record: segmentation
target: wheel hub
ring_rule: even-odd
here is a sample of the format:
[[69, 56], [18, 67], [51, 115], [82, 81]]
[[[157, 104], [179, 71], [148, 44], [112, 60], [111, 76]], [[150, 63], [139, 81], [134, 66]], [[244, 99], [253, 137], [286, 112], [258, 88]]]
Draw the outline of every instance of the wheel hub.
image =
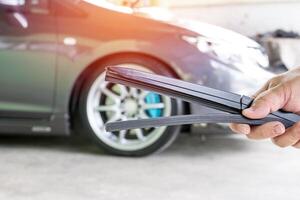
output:
[[127, 115], [127, 117], [132, 117], [138, 113], [138, 104], [136, 100], [132, 98], [126, 98], [124, 101], [124, 105], [123, 103], [124, 107], [125, 115]]

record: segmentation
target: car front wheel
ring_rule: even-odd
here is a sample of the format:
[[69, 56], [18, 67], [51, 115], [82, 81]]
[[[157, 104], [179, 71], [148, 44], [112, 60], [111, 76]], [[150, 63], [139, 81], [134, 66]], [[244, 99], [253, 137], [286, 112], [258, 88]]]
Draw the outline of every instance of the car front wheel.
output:
[[129, 156], [143, 156], [166, 148], [176, 137], [180, 131], [180, 127], [162, 127], [138, 129], [124, 130], [117, 132], [109, 132], [105, 131], [105, 123], [123, 120], [149, 118], [162, 117], [179, 114], [181, 113], [181, 102], [159, 94], [147, 91], [108, 82], [105, 81], [105, 74], [104, 72], [105, 66], [116, 65], [120, 67], [124, 67], [137, 69], [169, 76], [171, 75], [165, 65], [151, 58], [145, 57], [138, 57], [131, 54], [126, 56], [121, 56], [106, 60], [98, 65], [97, 69], [92, 73], [85, 83], [80, 97], [78, 118], [82, 126], [81, 131], [88, 135], [95, 142], [110, 153]]

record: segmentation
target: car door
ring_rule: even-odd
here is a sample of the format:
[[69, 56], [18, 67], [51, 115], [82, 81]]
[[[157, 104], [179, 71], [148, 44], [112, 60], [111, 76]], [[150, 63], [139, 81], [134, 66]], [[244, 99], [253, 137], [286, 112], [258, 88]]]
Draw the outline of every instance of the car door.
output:
[[0, 0], [0, 117], [5, 118], [46, 118], [50, 116], [53, 110], [53, 106], [56, 64], [56, 36], [55, 17], [51, 9], [51, 0]]

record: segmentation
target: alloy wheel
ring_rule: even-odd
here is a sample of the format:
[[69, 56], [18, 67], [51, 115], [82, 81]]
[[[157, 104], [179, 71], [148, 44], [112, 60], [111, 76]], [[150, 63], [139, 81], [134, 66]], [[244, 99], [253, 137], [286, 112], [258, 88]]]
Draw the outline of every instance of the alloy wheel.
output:
[[[89, 90], [86, 107], [87, 111], [88, 120], [97, 137], [102, 141], [108, 145], [119, 150], [132, 151], [142, 149], [152, 144], [159, 139], [166, 129], [166, 127], [162, 127], [142, 129], [123, 130], [118, 132], [109, 132], [105, 131], [105, 123], [122, 120], [161, 117], [166, 116], [170, 116], [172, 108], [170, 98], [155, 93], [117, 84], [113, 84], [105, 81], [105, 74], [102, 72], [94, 82]], [[150, 71], [142, 66], [134, 64], [123, 64], [118, 66], [137, 69], [146, 71]]]

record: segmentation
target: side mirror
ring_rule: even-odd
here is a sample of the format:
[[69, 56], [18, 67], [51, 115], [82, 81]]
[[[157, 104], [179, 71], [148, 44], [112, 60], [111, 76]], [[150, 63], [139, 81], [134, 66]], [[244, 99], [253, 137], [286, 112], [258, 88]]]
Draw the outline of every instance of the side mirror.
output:
[[0, 10], [11, 11], [22, 11], [25, 7], [25, 3], [26, 5], [25, 1], [27, 0], [0, 0]]

